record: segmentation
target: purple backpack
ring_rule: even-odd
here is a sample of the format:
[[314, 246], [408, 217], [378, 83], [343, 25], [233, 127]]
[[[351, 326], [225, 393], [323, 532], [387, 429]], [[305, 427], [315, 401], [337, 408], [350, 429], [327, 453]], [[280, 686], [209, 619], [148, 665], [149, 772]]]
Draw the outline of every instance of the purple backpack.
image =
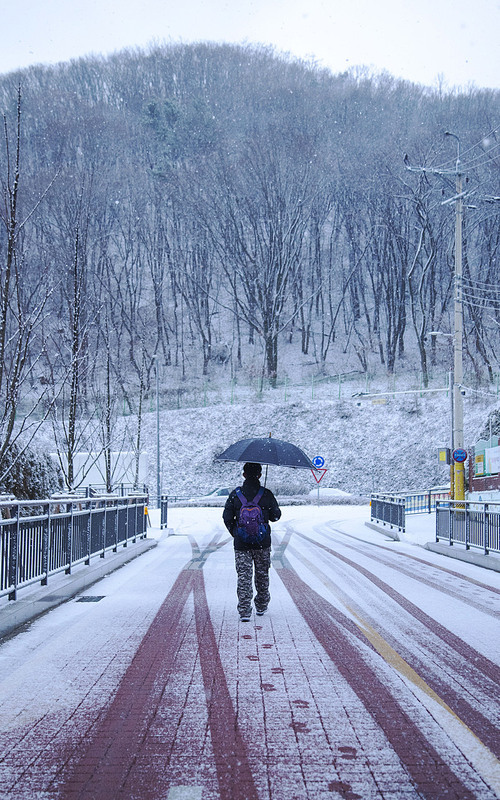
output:
[[236, 494], [241, 503], [237, 526], [237, 535], [245, 542], [249, 544], [260, 544], [267, 533], [267, 526], [265, 523], [263, 512], [259, 504], [264, 492], [264, 488], [262, 486], [253, 500], [248, 501], [243, 494], [240, 488], [236, 488]]

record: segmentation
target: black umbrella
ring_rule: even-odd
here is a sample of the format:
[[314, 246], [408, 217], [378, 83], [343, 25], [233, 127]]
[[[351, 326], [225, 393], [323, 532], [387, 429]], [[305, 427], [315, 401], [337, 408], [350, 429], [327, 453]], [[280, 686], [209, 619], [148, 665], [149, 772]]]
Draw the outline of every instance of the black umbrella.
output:
[[234, 462], [249, 462], [295, 468], [317, 470], [312, 462], [299, 447], [291, 443], [270, 437], [265, 438], [251, 438], [241, 440], [231, 445], [220, 455], [216, 456], [216, 460]]

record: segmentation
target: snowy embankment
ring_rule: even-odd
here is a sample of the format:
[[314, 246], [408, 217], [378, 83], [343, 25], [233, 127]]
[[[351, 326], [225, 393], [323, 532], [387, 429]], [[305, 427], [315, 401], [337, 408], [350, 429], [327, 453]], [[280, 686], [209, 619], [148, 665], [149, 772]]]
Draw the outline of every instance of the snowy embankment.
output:
[[[216, 487], [233, 487], [241, 478], [241, 465], [216, 462], [215, 457], [233, 442], [243, 438], [271, 436], [291, 441], [300, 446], [311, 458], [318, 455], [324, 457], [327, 471], [321, 483], [321, 488], [333, 488], [359, 496], [367, 496], [372, 491], [399, 491], [424, 489], [449, 481], [449, 469], [438, 462], [437, 449], [450, 443], [450, 399], [445, 393], [387, 397], [384, 405], [375, 404], [371, 398], [332, 399], [326, 392], [313, 400], [304, 397], [293, 402], [274, 399], [272, 391], [253, 403], [220, 405], [163, 411], [160, 416], [160, 448], [162, 487], [168, 494], [189, 497], [206, 494]], [[267, 485], [278, 495], [306, 495], [317, 485], [310, 471], [269, 467]], [[474, 444], [484, 427], [489, 414], [497, 405], [493, 396], [472, 395], [464, 398], [464, 426], [466, 447]], [[143, 418], [143, 448], [149, 456], [149, 486], [156, 486], [156, 415], [148, 412]], [[133, 418], [127, 417], [122, 423], [133, 427]]]

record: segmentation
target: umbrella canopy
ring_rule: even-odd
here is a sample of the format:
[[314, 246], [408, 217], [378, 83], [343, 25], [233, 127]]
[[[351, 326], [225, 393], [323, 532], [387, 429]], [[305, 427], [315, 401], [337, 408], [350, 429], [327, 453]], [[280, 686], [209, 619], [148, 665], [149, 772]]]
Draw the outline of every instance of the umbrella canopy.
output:
[[249, 462], [295, 468], [317, 470], [312, 462], [299, 447], [291, 443], [268, 437], [266, 438], [251, 438], [241, 440], [231, 445], [222, 453], [215, 458], [220, 461], [241, 462]]

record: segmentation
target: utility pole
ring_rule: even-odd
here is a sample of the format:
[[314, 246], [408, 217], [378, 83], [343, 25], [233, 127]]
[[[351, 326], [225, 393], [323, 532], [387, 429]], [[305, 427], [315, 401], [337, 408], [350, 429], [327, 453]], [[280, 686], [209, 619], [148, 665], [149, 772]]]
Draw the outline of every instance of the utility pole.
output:
[[159, 357], [157, 353], [155, 357], [156, 385], [156, 473], [157, 495], [157, 508], [161, 508], [161, 477], [160, 454], [160, 417], [159, 394]]
[[[453, 450], [464, 448], [463, 415], [463, 397], [462, 393], [463, 373], [463, 306], [461, 294], [462, 286], [462, 234], [463, 212], [463, 192], [462, 171], [460, 159], [460, 140], [458, 136], [447, 131], [446, 135], [451, 136], [457, 140], [457, 155], [455, 173], [455, 186], [456, 190], [455, 203], [455, 234], [454, 271], [454, 372], [453, 395], [454, 417], [453, 428]], [[465, 500], [465, 464], [454, 461], [454, 500]]]
[[[460, 139], [456, 134], [446, 131], [445, 135], [454, 137], [457, 142], [457, 157], [454, 171], [443, 169], [437, 169], [418, 167], [411, 167], [407, 155], [404, 161], [406, 168], [413, 172], [426, 173], [444, 176], [455, 176], [455, 196], [442, 202], [442, 206], [455, 201], [454, 293], [454, 325], [453, 340], [452, 434], [452, 452], [464, 448], [463, 415], [463, 350], [463, 311], [462, 288], [462, 235], [463, 213], [463, 176], [460, 158]], [[450, 484], [450, 497], [455, 500], [465, 500], [465, 462], [457, 462], [453, 459]]]
[[[453, 452], [454, 430], [454, 409], [455, 405], [454, 396], [454, 381], [453, 377], [454, 373], [452, 369], [449, 374], [450, 403], [451, 421], [451, 437], [450, 442], [452, 446], [452, 450]], [[454, 470], [455, 464], [450, 452], [450, 497], [452, 500], [455, 496], [455, 472]]]

